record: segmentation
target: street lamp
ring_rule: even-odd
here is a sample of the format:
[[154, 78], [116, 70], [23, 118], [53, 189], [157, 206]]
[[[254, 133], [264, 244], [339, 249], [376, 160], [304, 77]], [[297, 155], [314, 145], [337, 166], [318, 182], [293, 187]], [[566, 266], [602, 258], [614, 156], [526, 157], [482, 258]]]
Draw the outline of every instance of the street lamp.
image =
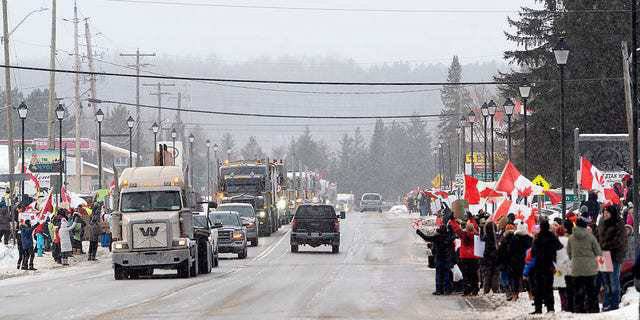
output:
[[470, 128], [470, 149], [471, 157], [470, 161], [471, 165], [471, 176], [475, 175], [474, 174], [474, 131], [473, 133], [475, 123], [476, 121], [476, 116], [473, 110], [470, 110], [470, 111], [467, 117], [468, 124]]
[[21, 180], [21, 196], [24, 200], [25, 184], [24, 180], [25, 168], [25, 151], [24, 153], [25, 147], [25, 120], [27, 116], [28, 112], [28, 108], [24, 100], [17, 109], [18, 114], [21, 120], [21, 129], [22, 133], [21, 138], [21, 156], [22, 160], [21, 171], [22, 175]]
[[135, 120], [131, 117], [133, 116], [129, 116], [127, 120], [127, 125], [129, 129], [129, 167], [132, 167], [132, 130], [135, 124]]
[[456, 131], [458, 135], [458, 147], [456, 159], [457, 163], [457, 167], [456, 172], [457, 174], [460, 169], [463, 173], [464, 171], [464, 160], [461, 160], [461, 158], [465, 153], [465, 133], [464, 124], [465, 120], [463, 115], [459, 121], [457, 125]]
[[177, 132], [176, 132], [175, 128], [171, 130], [172, 146], [173, 150], [172, 153], [175, 160], [176, 145], [175, 147], [175, 145], [177, 136]]
[[487, 165], [488, 167], [487, 158], [487, 119], [489, 115], [488, 106], [486, 102], [482, 105], [481, 109], [481, 113], [483, 117], [484, 133], [484, 182], [488, 181], [487, 176]]
[[101, 124], [104, 118], [104, 114], [102, 110], [100, 109], [99, 108], [95, 115], [97, 123], [98, 123], [98, 179], [98, 189], [102, 189], [102, 173], [103, 167], [102, 167], [101, 134]]
[[491, 181], [495, 181], [495, 165], [494, 144], [494, 117], [497, 111], [497, 104], [492, 100], [489, 101], [488, 106], [489, 115], [491, 118], [491, 172]]
[[157, 123], [155, 122], [154, 122], [151, 128], [154, 136], [154, 145], [153, 149], [154, 165], [155, 163], [155, 155], [157, 148], [157, 135], [159, 131], [159, 127]]
[[508, 144], [507, 142], [508, 150], [508, 159], [511, 160], [512, 139], [511, 138], [511, 119], [515, 108], [515, 104], [513, 102], [510, 98], [507, 98], [504, 103], [503, 105], [504, 111], [507, 117], [508, 129]]
[[216, 142], [213, 147], [214, 151], [215, 165], [216, 172], [215, 170], [215, 181], [214, 186], [215, 184], [215, 189], [218, 190], [220, 186], [218, 185], [219, 183], [220, 165], [220, 161], [218, 156], [219, 146]]
[[564, 219], [566, 212], [566, 189], [565, 160], [565, 115], [564, 108], [565, 110], [564, 93], [564, 68], [567, 63], [568, 57], [570, 52], [564, 38], [560, 38], [559, 42], [553, 50], [556, 62], [560, 68], [561, 96], [561, 122], [560, 126], [561, 146], [561, 171], [562, 187], [561, 186], [562, 193], [562, 216]]
[[[55, 111], [57, 120], [59, 121], [59, 187], [58, 191], [59, 191], [58, 195], [59, 203], [63, 202], [62, 201], [62, 197], [61, 193], [62, 191], [63, 177], [64, 164], [62, 154], [62, 124], [65, 114], [65, 109], [62, 104], [58, 104], [58, 106]], [[78, 170], [80, 168], [75, 168]]]
[[445, 176], [445, 171], [444, 154], [444, 150], [442, 142], [441, 144], [440, 142], [438, 146], [439, 150], [440, 158], [441, 172], [442, 182], [441, 186], [444, 186]]
[[193, 144], [195, 140], [195, 136], [191, 133], [188, 138], [189, 144], [189, 163], [190, 161], [189, 168], [189, 177], [192, 188], [193, 186], [193, 157], [194, 159], [193, 152]]
[[519, 88], [520, 94], [523, 100], [523, 108], [524, 116], [523, 120], [524, 125], [523, 148], [524, 155], [523, 164], [523, 168], [524, 176], [527, 177], [527, 102], [530, 95], [531, 90], [531, 86], [528, 82], [526, 78], [524, 78], [522, 83]]
[[207, 187], [206, 185], [207, 191], [207, 197], [209, 197], [211, 196], [210, 187], [211, 184], [210, 179], [210, 151], [211, 143], [209, 139], [206, 140], [207, 154]]

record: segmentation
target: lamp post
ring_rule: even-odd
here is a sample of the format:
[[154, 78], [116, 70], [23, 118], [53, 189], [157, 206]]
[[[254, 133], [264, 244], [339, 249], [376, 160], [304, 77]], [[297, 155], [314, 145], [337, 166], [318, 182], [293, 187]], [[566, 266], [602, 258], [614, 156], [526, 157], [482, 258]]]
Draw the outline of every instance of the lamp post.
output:
[[210, 151], [211, 143], [209, 139], [206, 140], [207, 154], [207, 182], [206, 186], [207, 194], [207, 198], [209, 201], [211, 195], [210, 190]]
[[176, 152], [176, 143], [177, 133], [175, 129], [175, 128], [171, 130], [172, 146], [172, 157], [174, 160], [175, 162]]
[[562, 184], [561, 188], [562, 192], [562, 216], [564, 219], [566, 212], [566, 185], [565, 162], [565, 115], [564, 108], [565, 110], [564, 93], [564, 67], [566, 66], [569, 54], [569, 50], [564, 38], [560, 38], [560, 40], [553, 50], [556, 62], [560, 68], [561, 99], [561, 122], [560, 126], [561, 146], [561, 176]]
[[491, 100], [488, 105], [489, 117], [490, 115], [491, 121], [491, 129], [490, 127], [491, 135], [491, 181], [495, 181], [495, 164], [494, 143], [494, 117], [497, 111], [497, 107], [496, 103], [492, 100]]
[[512, 141], [511, 136], [511, 119], [515, 108], [515, 104], [513, 102], [510, 98], [507, 98], [504, 103], [503, 105], [504, 111], [507, 117], [508, 129], [508, 141], [507, 145], [508, 155], [508, 159], [511, 160]]
[[151, 128], [154, 136], [154, 145], [153, 150], [154, 164], [155, 166], [155, 159], [157, 147], [157, 135], [159, 131], [159, 127], [157, 123], [155, 122], [154, 122]]
[[[218, 155], [219, 147], [217, 143], [213, 146], [214, 151], [215, 167], [215, 182], [214, 184], [216, 191], [219, 189], [219, 184], [218, 186], [219, 181], [220, 167], [220, 161], [218, 157]], [[230, 154], [230, 149], [229, 152]]]
[[21, 129], [22, 133], [21, 136], [21, 160], [22, 158], [21, 171], [22, 175], [21, 180], [21, 196], [24, 200], [25, 184], [24, 180], [25, 166], [25, 151], [24, 153], [25, 147], [25, 120], [27, 116], [28, 112], [28, 108], [24, 100], [17, 109], [18, 114], [21, 120]]
[[486, 102], [482, 105], [481, 109], [481, 113], [483, 117], [484, 137], [484, 182], [488, 181], [487, 176], [487, 165], [488, 167], [487, 158], [487, 119], [489, 115], [488, 106]]
[[133, 116], [129, 116], [127, 120], [127, 125], [129, 129], [129, 167], [132, 167], [132, 160], [133, 162], [132, 153], [132, 130], [135, 124], [135, 120], [131, 117]]
[[470, 161], [471, 165], [471, 176], [473, 176], [475, 171], [474, 166], [474, 131], [473, 133], [475, 123], [476, 121], [476, 116], [473, 110], [470, 110], [470, 111], [467, 117], [468, 124], [470, 128], [470, 149], [471, 157]]
[[191, 133], [188, 138], [189, 144], [189, 177], [191, 186], [193, 187], [193, 160], [194, 156], [193, 151], [193, 144], [195, 140], [195, 136]]
[[59, 123], [59, 178], [58, 199], [60, 204], [62, 202], [62, 198], [61, 191], [62, 193], [63, 176], [64, 164], [62, 154], [62, 124], [65, 114], [65, 109], [62, 104], [58, 104], [58, 106], [55, 111], [57, 119]]
[[101, 124], [104, 118], [104, 114], [102, 110], [100, 109], [99, 108], [95, 115], [97, 123], [98, 123], [98, 189], [102, 189], [102, 172], [103, 168], [102, 164], [101, 137]]
[[445, 176], [445, 171], [444, 154], [444, 150], [442, 142], [441, 144], [440, 142], [438, 146], [439, 148], [440, 161], [441, 171], [441, 175], [443, 183], [440, 185], [444, 186]]
[[525, 78], [519, 88], [520, 94], [523, 100], [523, 110], [524, 114], [523, 119], [524, 130], [523, 141], [523, 171], [525, 178], [527, 175], [527, 102], [530, 95], [531, 90], [531, 86], [528, 82], [526, 78]]

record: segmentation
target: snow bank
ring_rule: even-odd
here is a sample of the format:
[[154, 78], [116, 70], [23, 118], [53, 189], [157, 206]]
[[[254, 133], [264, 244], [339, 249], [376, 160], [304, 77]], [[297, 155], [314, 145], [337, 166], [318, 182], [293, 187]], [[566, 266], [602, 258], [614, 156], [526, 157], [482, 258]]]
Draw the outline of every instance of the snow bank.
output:
[[18, 250], [16, 246], [8, 246], [0, 243], [0, 269], [5, 269], [3, 268], [11, 267], [15, 268], [19, 255]]
[[[507, 302], [504, 294], [490, 294], [468, 299], [468, 304], [472, 306], [481, 304], [489, 307], [490, 311], [478, 310], [463, 312], [456, 315], [463, 319], [496, 320], [527, 319], [553, 319], [598, 320], [608, 320], [612, 319], [621, 320], [631, 320], [639, 319], [638, 308], [638, 301], [640, 295], [634, 288], [630, 288], [625, 296], [623, 296], [620, 309], [608, 312], [593, 314], [579, 314], [563, 312], [559, 312], [560, 308], [560, 300], [557, 291], [555, 293], [555, 307], [556, 313], [532, 316], [528, 314], [533, 311], [532, 301], [527, 297], [526, 293], [522, 293], [518, 302]], [[542, 312], [547, 312], [544, 308]]]

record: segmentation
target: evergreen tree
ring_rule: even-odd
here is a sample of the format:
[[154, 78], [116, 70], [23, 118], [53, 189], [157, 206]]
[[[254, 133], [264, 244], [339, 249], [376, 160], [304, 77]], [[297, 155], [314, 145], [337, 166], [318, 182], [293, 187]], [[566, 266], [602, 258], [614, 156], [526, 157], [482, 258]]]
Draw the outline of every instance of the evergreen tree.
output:
[[266, 158], [264, 153], [259, 145], [255, 136], [250, 136], [248, 141], [245, 145], [241, 150], [240, 153], [243, 159], [248, 160], [258, 159], [262, 159]]
[[[519, 97], [518, 86], [525, 78], [535, 83], [529, 105], [535, 111], [528, 119], [528, 164], [530, 175], [543, 174], [556, 186], [560, 180], [560, 124], [559, 109], [561, 104], [559, 82], [555, 81], [560, 75], [552, 50], [561, 37], [565, 37], [571, 51], [565, 70], [565, 128], [565, 164], [568, 184], [576, 178], [573, 172], [573, 146], [572, 129], [578, 127], [584, 133], [626, 133], [623, 86], [622, 81], [622, 64], [620, 46], [622, 41], [630, 41], [630, 15], [624, 10], [628, 8], [628, 1], [616, 0], [605, 1], [587, 0], [562, 0], [562, 8], [555, 0], [540, 0], [542, 9], [522, 8], [517, 18], [507, 20], [516, 32], [506, 34], [508, 40], [517, 45], [517, 49], [505, 51], [505, 58], [521, 69], [499, 74], [496, 79], [514, 84], [499, 87], [503, 96]], [[519, 157], [522, 153], [520, 140], [522, 125], [515, 123], [513, 136], [515, 140], [513, 153]]]
[[219, 149], [221, 153], [220, 157], [226, 159], [227, 155], [227, 153], [230, 149], [231, 153], [229, 155], [231, 159], [229, 160], [233, 160], [235, 151], [234, 149], [235, 145], [235, 141], [232, 134], [228, 132], [223, 135], [220, 145]]

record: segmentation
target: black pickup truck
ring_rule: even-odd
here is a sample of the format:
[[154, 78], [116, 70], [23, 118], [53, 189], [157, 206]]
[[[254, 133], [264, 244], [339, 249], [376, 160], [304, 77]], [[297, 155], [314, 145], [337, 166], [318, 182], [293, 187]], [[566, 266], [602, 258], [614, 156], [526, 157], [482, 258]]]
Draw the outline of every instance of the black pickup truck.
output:
[[333, 253], [338, 253], [340, 244], [340, 227], [338, 218], [333, 207], [329, 205], [302, 205], [297, 208], [291, 224], [291, 236], [290, 238], [291, 252], [298, 252], [299, 245], [308, 245], [315, 248], [321, 245], [331, 245]]

